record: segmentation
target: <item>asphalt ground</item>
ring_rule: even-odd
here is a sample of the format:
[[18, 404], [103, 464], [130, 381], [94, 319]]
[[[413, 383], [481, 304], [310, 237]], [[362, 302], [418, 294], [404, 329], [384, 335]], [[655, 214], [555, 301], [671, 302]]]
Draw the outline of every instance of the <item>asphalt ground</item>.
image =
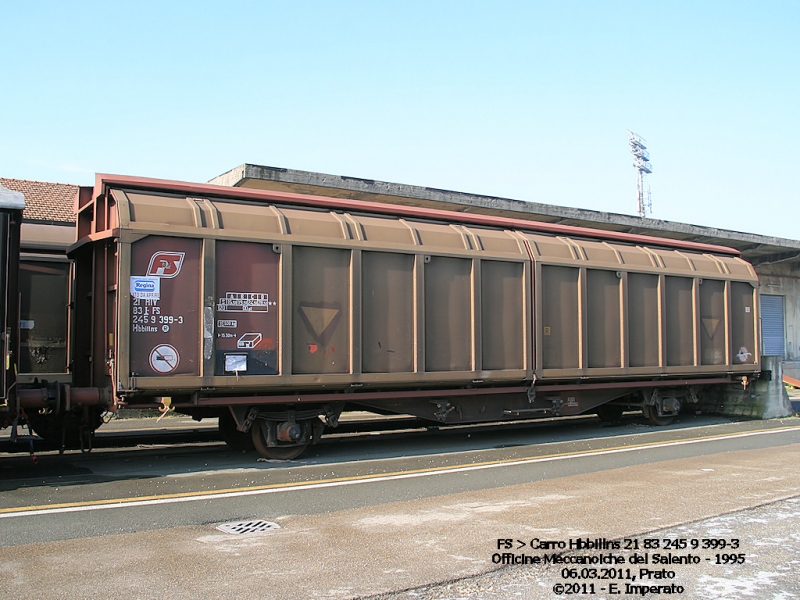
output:
[[[721, 554], [745, 554], [745, 565], [700, 565], [721, 568], [706, 574], [690, 571], [695, 565], [680, 565], [673, 580], [688, 590], [670, 597], [695, 598], [701, 576], [751, 581], [741, 594], [715, 597], [792, 598], [794, 577], [778, 568], [797, 559], [778, 552], [763, 552], [756, 542], [774, 536], [778, 548], [795, 550], [793, 511], [778, 503], [800, 497], [800, 424], [797, 419], [765, 421], [696, 421], [679, 428], [653, 429], [632, 424], [621, 433], [590, 440], [570, 437], [533, 444], [521, 431], [475, 442], [477, 435], [443, 438], [447, 451], [436, 452], [438, 436], [423, 437], [422, 449], [406, 440], [407, 451], [377, 447], [343, 443], [325, 448], [335, 457], [313, 456], [298, 464], [256, 462], [251, 456], [219, 458], [226, 466], [200, 464], [222, 454], [219, 449], [178, 459], [153, 448], [134, 453], [127, 474], [119, 473], [120, 459], [103, 461], [100, 455], [73, 459], [88, 472], [34, 479], [7, 479], [0, 500], [0, 569], [8, 598], [202, 598], [364, 598], [369, 596], [452, 598], [556, 598], [552, 585], [565, 582], [560, 573], [534, 566], [504, 567], [495, 563], [499, 540], [642, 539], [683, 527], [688, 540], [703, 535], [740, 539], [741, 550]], [[232, 535], [214, 529], [223, 521], [265, 518], [281, 528], [263, 533]], [[712, 522], [756, 507], [767, 511], [760, 517], [773, 532], [750, 531], [746, 518], [725, 528]], [[497, 595], [497, 580], [515, 584]]]

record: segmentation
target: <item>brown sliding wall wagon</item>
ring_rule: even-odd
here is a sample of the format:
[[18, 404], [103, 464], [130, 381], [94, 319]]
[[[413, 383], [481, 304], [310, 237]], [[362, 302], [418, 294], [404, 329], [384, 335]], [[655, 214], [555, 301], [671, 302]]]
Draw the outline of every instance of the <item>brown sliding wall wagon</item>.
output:
[[[78, 391], [80, 408], [170, 407], [198, 418], [219, 416], [223, 436], [235, 447], [254, 445], [265, 456], [290, 459], [318, 440], [326, 424], [334, 428], [343, 409], [360, 407], [386, 414], [410, 414], [440, 425], [598, 412], [603, 418], [615, 418], [626, 407], [639, 406], [654, 423], [666, 423], [709, 388], [759, 376], [757, 279], [754, 270], [730, 248], [497, 217], [321, 197], [99, 174], [95, 188], [81, 188], [78, 199], [78, 241], [69, 253], [75, 261], [72, 363], [73, 384], [56, 395]], [[21, 404], [52, 403], [56, 392], [21, 391]]]

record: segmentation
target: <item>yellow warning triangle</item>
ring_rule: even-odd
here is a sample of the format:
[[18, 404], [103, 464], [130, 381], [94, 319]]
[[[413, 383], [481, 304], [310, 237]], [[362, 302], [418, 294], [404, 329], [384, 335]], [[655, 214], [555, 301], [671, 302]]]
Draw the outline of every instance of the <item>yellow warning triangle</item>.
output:
[[339, 309], [331, 308], [304, 306], [300, 306], [300, 308], [316, 336], [320, 338], [336, 316], [340, 313]]
[[713, 339], [715, 333], [722, 319], [714, 318], [701, 318], [702, 323], [707, 335], [708, 335], [709, 339]]

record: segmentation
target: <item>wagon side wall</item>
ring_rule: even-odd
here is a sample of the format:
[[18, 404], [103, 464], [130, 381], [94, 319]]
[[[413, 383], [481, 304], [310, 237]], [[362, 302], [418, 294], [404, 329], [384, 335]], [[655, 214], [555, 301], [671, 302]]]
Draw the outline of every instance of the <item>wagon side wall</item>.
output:
[[588, 377], [647, 376], [686, 376], [717, 373], [749, 373], [759, 370], [760, 355], [758, 328], [757, 276], [751, 266], [738, 258], [569, 238], [522, 234], [534, 259], [536, 374], [543, 379], [568, 379]]
[[296, 391], [348, 391], [358, 387], [381, 389], [526, 384], [539, 380], [627, 379], [749, 373], [759, 369], [757, 280], [751, 265], [733, 256], [557, 236], [506, 229], [248, 200], [111, 186], [95, 197], [81, 193], [78, 220], [80, 240], [72, 252], [76, 260], [76, 322], [87, 324], [75, 339], [75, 375], [78, 386], [113, 386], [118, 395], [143, 398], [165, 395], [221, 396]]
[[350, 389], [354, 386], [393, 388], [521, 382], [532, 378], [531, 264], [523, 243], [511, 232], [478, 227], [407, 220], [381, 216], [114, 189], [110, 194], [120, 208], [118, 244], [120, 293], [117, 311], [115, 382], [119, 394], [140, 395], [188, 394], [200, 389], [211, 395], [285, 390]]

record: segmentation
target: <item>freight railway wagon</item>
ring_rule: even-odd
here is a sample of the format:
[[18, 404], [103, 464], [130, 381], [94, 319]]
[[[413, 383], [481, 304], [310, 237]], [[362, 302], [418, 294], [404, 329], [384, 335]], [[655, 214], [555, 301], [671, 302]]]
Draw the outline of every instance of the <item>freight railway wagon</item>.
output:
[[12, 390], [6, 405], [11, 418], [28, 419], [41, 435], [69, 437], [77, 424], [84, 439], [100, 424], [102, 411], [122, 406], [173, 409], [199, 418], [219, 416], [222, 435], [234, 447], [253, 447], [266, 457], [293, 458], [318, 439], [326, 426], [335, 428], [342, 410], [358, 407], [383, 414], [410, 414], [429, 422], [446, 425], [597, 412], [603, 418], [617, 418], [625, 407], [639, 407], [653, 423], [664, 424], [710, 389], [759, 376], [757, 277], [752, 267], [729, 248], [497, 217], [302, 195], [115, 176], [98, 176], [95, 188], [81, 188], [77, 201], [77, 242], [70, 251], [74, 264], [70, 384], [33, 382]]

